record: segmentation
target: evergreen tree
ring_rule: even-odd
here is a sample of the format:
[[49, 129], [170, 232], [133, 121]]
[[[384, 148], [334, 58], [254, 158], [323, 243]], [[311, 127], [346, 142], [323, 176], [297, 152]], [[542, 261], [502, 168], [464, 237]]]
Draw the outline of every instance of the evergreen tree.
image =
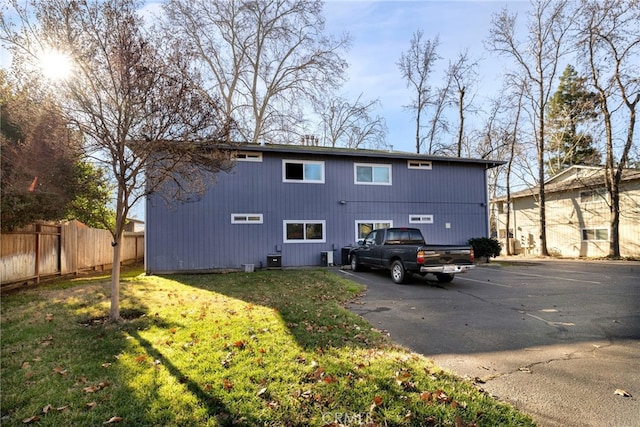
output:
[[572, 66], [568, 65], [561, 76], [558, 88], [551, 98], [547, 112], [548, 140], [547, 172], [550, 177], [573, 165], [598, 165], [601, 161], [601, 155], [595, 147], [592, 136], [580, 130], [580, 126], [597, 118], [595, 94], [587, 90], [585, 81]]
[[0, 208], [2, 230], [11, 230], [36, 221], [49, 221], [67, 219], [77, 219], [91, 226], [103, 228], [113, 221], [112, 211], [107, 206], [110, 194], [106, 178], [100, 169], [82, 159], [80, 134], [71, 130], [54, 101], [50, 97], [40, 98], [33, 95], [27, 87], [18, 88], [9, 82], [4, 72], [0, 71], [0, 115], [2, 119], [0, 130], [0, 148], [2, 164]]

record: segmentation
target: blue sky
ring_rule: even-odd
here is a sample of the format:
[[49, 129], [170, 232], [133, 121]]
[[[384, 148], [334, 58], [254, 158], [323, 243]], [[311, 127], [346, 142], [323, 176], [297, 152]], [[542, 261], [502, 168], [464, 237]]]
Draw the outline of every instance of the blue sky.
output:
[[[387, 142], [396, 150], [415, 152], [415, 128], [413, 114], [402, 107], [410, 102], [412, 94], [401, 75], [397, 63], [402, 52], [408, 50], [413, 33], [422, 29], [425, 38], [432, 39], [439, 35], [440, 41], [438, 52], [441, 58], [430, 82], [434, 87], [442, 84], [443, 74], [449, 61], [454, 59], [467, 48], [472, 59], [479, 62], [477, 91], [475, 104], [480, 106], [490, 97], [494, 96], [501, 87], [501, 77], [505, 62], [485, 51], [483, 42], [488, 36], [492, 14], [506, 7], [512, 12], [517, 12], [521, 21], [525, 18], [524, 14], [530, 5], [526, 0], [412, 0], [325, 0], [326, 31], [338, 35], [346, 31], [351, 35], [352, 44], [346, 58], [349, 65], [347, 82], [340, 93], [353, 101], [362, 93], [362, 101], [379, 99], [381, 104], [375, 113], [385, 118], [388, 128]], [[147, 0], [145, 8], [150, 12], [156, 12], [163, 0]], [[3, 49], [1, 67], [9, 66], [8, 54]]]
[[432, 39], [439, 35], [440, 43], [438, 53], [442, 57], [430, 83], [435, 86], [441, 85], [444, 71], [450, 60], [455, 60], [460, 53], [468, 48], [470, 57], [479, 62], [476, 102], [481, 105], [500, 90], [505, 61], [485, 51], [483, 44], [489, 33], [492, 15], [507, 7], [509, 11], [518, 13], [519, 20], [524, 20], [526, 11], [530, 5], [528, 1], [438, 1], [426, 0], [404, 1], [362, 1], [328, 0], [325, 5], [326, 31], [337, 35], [347, 30], [352, 38], [352, 46], [347, 56], [349, 80], [343, 89], [350, 99], [355, 99], [361, 92], [364, 99], [379, 99], [382, 105], [377, 113], [385, 118], [389, 130], [387, 141], [396, 150], [415, 152], [415, 127], [413, 115], [402, 107], [410, 102], [412, 95], [401, 75], [397, 63], [402, 52], [409, 48], [412, 35], [418, 30], [422, 30], [425, 38]]

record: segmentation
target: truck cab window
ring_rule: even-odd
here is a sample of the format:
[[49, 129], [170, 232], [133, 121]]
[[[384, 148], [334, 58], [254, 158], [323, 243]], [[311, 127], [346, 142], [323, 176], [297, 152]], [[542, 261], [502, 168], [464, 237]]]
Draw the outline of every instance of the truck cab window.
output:
[[372, 231], [374, 232], [369, 233], [365, 240], [365, 245], [374, 245], [377, 239], [377, 235], [379, 235], [380, 234], [376, 231]]

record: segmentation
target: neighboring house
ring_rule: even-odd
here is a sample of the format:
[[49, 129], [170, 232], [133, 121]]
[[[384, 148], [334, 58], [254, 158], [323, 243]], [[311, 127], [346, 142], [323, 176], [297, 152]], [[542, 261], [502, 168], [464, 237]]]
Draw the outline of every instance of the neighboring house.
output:
[[[611, 213], [609, 195], [605, 187], [603, 167], [581, 166], [572, 166], [548, 180], [545, 184], [546, 229], [547, 247], [550, 255], [565, 257], [603, 257], [609, 255]], [[539, 237], [540, 233], [539, 220], [538, 187], [511, 194], [511, 206], [509, 232], [512, 254], [539, 254]], [[624, 169], [620, 189], [620, 215], [619, 236], [621, 257], [640, 257], [640, 169]], [[503, 244], [502, 255], [506, 254], [505, 240], [506, 234], [506, 199], [502, 197], [491, 201], [497, 208], [497, 227], [499, 231], [499, 239]]]
[[148, 197], [146, 203], [146, 268], [149, 273], [238, 269], [252, 263], [256, 268], [274, 266], [308, 266], [342, 262], [342, 248], [353, 244], [373, 229], [390, 226], [419, 227], [430, 244], [466, 244], [469, 238], [489, 236], [488, 203], [486, 171], [504, 162], [456, 158], [433, 157], [408, 153], [267, 144], [242, 146], [233, 153], [236, 163], [230, 173], [221, 173], [199, 201], [187, 203], [166, 203], [157, 195]]
[[145, 230], [145, 226], [144, 221], [132, 218], [127, 218], [126, 223], [124, 229], [124, 231], [133, 232], [144, 232]]

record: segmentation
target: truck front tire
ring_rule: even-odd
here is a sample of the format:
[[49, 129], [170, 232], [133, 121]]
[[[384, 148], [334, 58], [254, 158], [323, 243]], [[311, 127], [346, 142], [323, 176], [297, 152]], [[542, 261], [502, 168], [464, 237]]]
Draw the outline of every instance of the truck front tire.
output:
[[396, 259], [391, 266], [391, 277], [393, 281], [398, 284], [405, 283], [408, 275], [401, 261]]
[[352, 254], [351, 257], [350, 262], [352, 271], [357, 272], [361, 271], [363, 269], [362, 268], [359, 262], [358, 257], [356, 254]]

